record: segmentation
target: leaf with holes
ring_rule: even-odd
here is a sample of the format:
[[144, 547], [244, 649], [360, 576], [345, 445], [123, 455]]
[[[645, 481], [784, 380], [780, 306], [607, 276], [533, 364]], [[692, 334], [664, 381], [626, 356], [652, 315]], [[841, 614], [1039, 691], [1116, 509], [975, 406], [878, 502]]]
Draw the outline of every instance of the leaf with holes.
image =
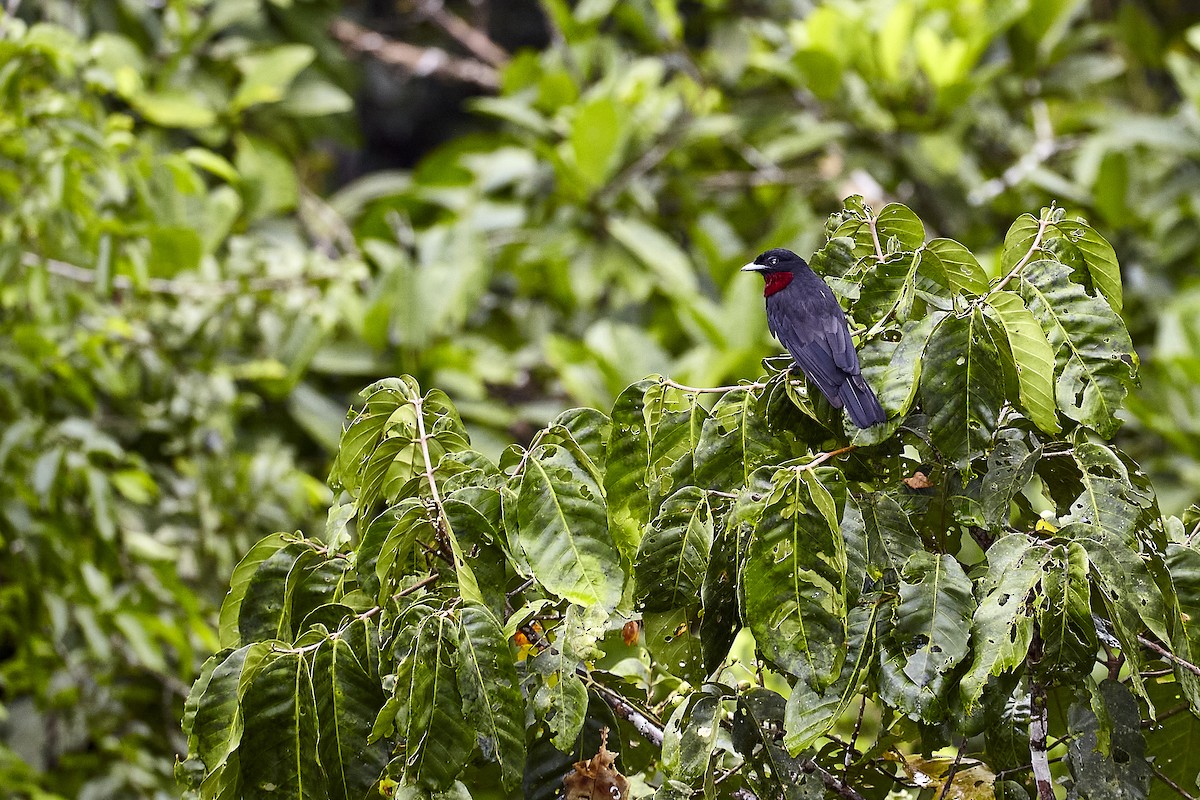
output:
[[773, 490], [752, 537], [744, 571], [755, 579], [743, 582], [744, 612], [759, 647], [772, 663], [809, 683], [816, 691], [825, 688], [840, 672], [845, 653], [846, 619], [845, 589], [846, 557], [844, 540], [815, 507], [809, 486], [797, 469], [784, 469], [775, 474]]
[[1055, 390], [1058, 407], [1068, 417], [1094, 429], [1103, 436], [1111, 436], [1120, 424], [1115, 416], [1136, 373], [1137, 358], [1124, 323], [1103, 299], [1088, 295], [1082, 286], [1070, 280], [1070, 268], [1058, 262], [1042, 260], [1027, 265], [1021, 275], [1020, 293], [1027, 307], [1041, 326], [1055, 354], [1056, 374]]
[[671, 496], [662, 506], [658, 516], [648, 527], [635, 560], [636, 600], [646, 611], [667, 611], [694, 604], [699, 597], [713, 540], [713, 520], [706, 493], [697, 487], [684, 487]]

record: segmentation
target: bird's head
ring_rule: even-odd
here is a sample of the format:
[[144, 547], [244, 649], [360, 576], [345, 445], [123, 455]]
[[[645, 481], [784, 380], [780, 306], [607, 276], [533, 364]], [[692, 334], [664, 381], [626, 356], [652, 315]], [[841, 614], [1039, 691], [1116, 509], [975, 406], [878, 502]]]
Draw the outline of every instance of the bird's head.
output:
[[754, 261], [742, 267], [742, 271], [748, 271], [764, 273], [789, 273], [808, 265], [803, 259], [792, 251], [782, 248], [775, 248], [766, 251], [757, 256]]
[[761, 253], [754, 261], [742, 267], [742, 271], [758, 272], [763, 275], [765, 281], [764, 296], [769, 297], [787, 287], [791, 282], [795, 271], [807, 267], [806, 263], [800, 256], [789, 250], [782, 248], [774, 248]]

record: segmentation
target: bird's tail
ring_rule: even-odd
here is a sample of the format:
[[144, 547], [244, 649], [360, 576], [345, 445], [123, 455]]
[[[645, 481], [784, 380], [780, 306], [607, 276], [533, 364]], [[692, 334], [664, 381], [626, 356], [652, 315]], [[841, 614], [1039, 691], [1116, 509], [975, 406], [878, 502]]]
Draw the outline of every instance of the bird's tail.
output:
[[885, 421], [886, 415], [872, 389], [861, 375], [852, 375], [842, 385], [839, 392], [839, 397], [842, 402], [851, 421], [859, 428], [866, 428]]

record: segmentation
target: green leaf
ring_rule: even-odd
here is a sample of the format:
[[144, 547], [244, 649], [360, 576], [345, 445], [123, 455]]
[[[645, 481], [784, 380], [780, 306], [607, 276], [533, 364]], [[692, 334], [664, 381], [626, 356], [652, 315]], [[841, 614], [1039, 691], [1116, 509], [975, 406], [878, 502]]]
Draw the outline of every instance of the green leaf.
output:
[[241, 606], [250, 583], [261, 564], [287, 545], [287, 534], [280, 532], [261, 539], [242, 559], [232, 573], [230, 580], [230, 588], [221, 606], [219, 618], [219, 638], [223, 648], [239, 646], [242, 640], [238, 624]]
[[316, 551], [300, 543], [292, 543], [272, 555], [260, 564], [248, 584], [238, 619], [238, 627], [242, 641], [292, 640], [292, 607], [293, 597], [306, 572], [318, 558]]
[[644, 638], [646, 648], [652, 658], [664, 672], [689, 683], [694, 686], [702, 684], [707, 676], [704, 670], [703, 645], [699, 633], [699, 603], [694, 603], [690, 606], [662, 612], [647, 612], [643, 614]]
[[947, 675], [967, 654], [975, 602], [970, 581], [955, 558], [950, 555], [939, 556], [918, 550], [910, 556], [902, 570], [898, 601], [889, 631], [883, 640], [883, 658], [894, 667], [882, 672], [890, 679], [885, 682], [881, 676], [880, 691], [911, 715], [928, 722], [938, 719], [945, 711], [944, 693], [948, 686]]
[[1064, 219], [1056, 224], [1056, 228], [1067, 236], [1082, 255], [1094, 285], [1115, 312], [1120, 313], [1123, 305], [1120, 269], [1114, 249], [1096, 230], [1083, 221]]
[[[1031, 452], [1018, 432], [1009, 430], [1002, 431], [1000, 439], [988, 457], [987, 471], [983, 478], [981, 494], [984, 519], [992, 530], [1002, 530], [1008, 525], [1011, 503], [1032, 479], [1035, 469], [1042, 456], [1042, 449], [1040, 445]], [[1010, 431], [1019, 435], [1010, 435]]]
[[576, 169], [588, 189], [595, 190], [605, 183], [618, 163], [626, 136], [626, 112], [614, 97], [602, 94], [578, 106], [571, 127], [569, 140]]
[[972, 663], [960, 683], [961, 700], [968, 711], [976, 706], [990, 676], [1014, 669], [1024, 663], [1033, 634], [1034, 609], [1031, 594], [1041, 577], [1045, 550], [1026, 534], [1013, 533], [996, 540], [987, 551], [987, 571], [982, 584], [984, 594], [974, 615], [971, 634]]
[[1097, 751], [1100, 723], [1096, 715], [1085, 702], [1076, 702], [1070, 708], [1068, 716], [1068, 730], [1072, 737], [1068, 744], [1068, 762], [1077, 789], [1083, 797], [1099, 800], [1143, 800], [1148, 796], [1153, 769], [1146, 757], [1146, 742], [1142, 732], [1141, 719], [1137, 701], [1124, 685], [1114, 680], [1105, 680], [1100, 686], [1100, 694], [1111, 725], [1110, 753], [1106, 755]]
[[1039, 220], [1030, 214], [1022, 214], [1010, 227], [1006, 234], [1001, 259], [1001, 272], [1006, 275], [1021, 261], [1028, 255], [1037, 237], [1040, 226]]
[[723, 698], [715, 694], [695, 692], [676, 708], [665, 727], [662, 752], [663, 770], [672, 778], [689, 784], [698, 782], [707, 777], [717, 744], [724, 707]]
[[1057, 418], [1055, 396], [1055, 354], [1042, 329], [1019, 295], [1005, 290], [987, 295], [986, 303], [1007, 336], [1008, 349], [1005, 354], [1010, 356], [1019, 382], [1020, 404], [1023, 411], [1041, 430], [1053, 434], [1060, 430]]
[[329, 793], [318, 755], [318, 729], [312, 678], [307, 661], [298, 653], [277, 654], [267, 665], [260, 668], [250, 681], [242, 701], [244, 728], [239, 755], [244, 796], [255, 800], [285, 796], [299, 799], [328, 797]]
[[784, 742], [789, 752], [799, 752], [813, 745], [822, 737], [843, 717], [860, 691], [863, 678], [870, 670], [875, 653], [877, 620], [881, 604], [857, 606], [851, 610], [848, 619], [847, 654], [837, 680], [820, 695], [803, 682], [797, 682], [793, 687], [786, 706]]
[[1070, 268], [1058, 262], [1043, 260], [1028, 264], [1021, 274], [1021, 294], [1028, 308], [1041, 326], [1055, 354], [1057, 374], [1056, 397], [1059, 408], [1070, 418], [1093, 428], [1103, 436], [1110, 436], [1120, 424], [1116, 416], [1127, 390], [1127, 385], [1135, 376], [1137, 358], [1124, 323], [1102, 299], [1089, 296], [1082, 287], [1069, 279]]
[[650, 521], [650, 503], [647, 476], [650, 466], [651, 432], [645, 419], [645, 395], [652, 382], [645, 379], [628, 387], [617, 397], [611, 412], [612, 429], [604, 463], [604, 481], [607, 505], [608, 527], [621, 553], [631, 562], [636, 553], [645, 525]]
[[822, 690], [839, 674], [845, 653], [846, 622], [845, 581], [847, 559], [843, 539], [815, 507], [809, 487], [798, 469], [785, 469], [775, 475], [774, 488], [754, 532], [744, 570], [754, 578], [743, 583], [744, 612], [760, 649], [773, 664], [809, 683], [813, 689]]
[[889, 203], [882, 208], [876, 220], [876, 230], [881, 240], [885, 243], [894, 236], [903, 251], [916, 251], [924, 244], [925, 232], [923, 222], [907, 207], [898, 203]]
[[784, 800], [810, 800], [824, 796], [823, 787], [818, 776], [803, 768], [803, 759], [791, 756], [782, 744], [785, 701], [778, 693], [762, 688], [753, 688], [738, 697], [738, 706], [733, 718], [731, 735], [733, 748], [747, 762], [749, 783], [756, 796], [780, 798]]
[[773, 436], [768, 426], [761, 399], [761, 390], [731, 391], [722, 395], [703, 424], [701, 434], [695, 448], [693, 482], [703, 488], [729, 492], [736, 491], [749, 482], [751, 474], [759, 467], [778, 462], [780, 453], [773, 445]]
[[370, 622], [360, 619], [317, 649], [313, 667], [313, 679], [319, 734], [320, 763], [327, 778], [329, 797], [341, 800], [360, 800], [381, 776], [388, 761], [388, 746], [382, 741], [367, 744], [375, 717], [386, 699], [378, 680], [372, 678], [367, 650], [367, 638], [375, 635]]
[[268, 652], [269, 646], [264, 643], [256, 643], [213, 657], [220, 662], [215, 666], [197, 706], [191, 733], [196, 743], [196, 753], [210, 773], [225, 764], [236, 751], [242, 738], [243, 718], [241, 700], [244, 675], [253, 673], [259, 663]]
[[598, 605], [609, 610], [614, 609], [623, 592], [624, 576], [617, 550], [608, 531], [608, 518], [603, 491], [569, 449], [555, 444], [538, 445], [527, 457], [517, 503], [517, 514], [521, 544], [540, 583], [556, 595], [583, 606]]
[[299, 73], [315, 60], [316, 52], [311, 46], [303, 44], [287, 44], [274, 47], [264, 52], [244, 55], [238, 58], [236, 64], [244, 76], [231, 102], [231, 108], [237, 112], [257, 104], [274, 103], [284, 99], [289, 86]]
[[854, 317], [864, 324], [872, 324], [895, 309], [895, 317], [900, 320], [906, 319], [911, 308], [914, 297], [914, 280], [921, 262], [921, 253], [905, 252], [889, 255], [884, 261], [872, 263], [862, 282], [859, 297], [853, 308]]
[[[1197, 777], [1200, 773], [1200, 718], [1193, 713], [1168, 713], [1185, 701], [1178, 683], [1152, 682], [1147, 686], [1153, 706], [1160, 711], [1156, 723], [1144, 730], [1147, 756], [1152, 758], [1155, 769], [1189, 792], [1197, 787]], [[1176, 800], [1180, 795], [1162, 780], [1152, 780], [1150, 787], [1150, 800]]]
[[1068, 515], [1063, 517], [1063, 523], [1082, 522], [1095, 525], [1136, 551], [1143, 531], [1158, 520], [1157, 502], [1145, 477], [1133, 475], [1116, 450], [1098, 442], [1091, 441], [1081, 433], [1076, 436], [1072, 457], [1080, 473], [1082, 491], [1072, 504]]
[[525, 704], [512, 654], [500, 623], [486, 607], [467, 603], [462, 609], [459, 644], [458, 682], [463, 698], [464, 715], [475, 723], [484, 757], [499, 763], [503, 785], [511, 792], [520, 784], [526, 761], [525, 718]]
[[580, 661], [572, 654], [568, 655], [558, 648], [549, 648], [534, 658], [532, 668], [545, 677], [534, 697], [534, 704], [539, 713], [539, 717], [545, 719], [551, 731], [554, 746], [564, 752], [572, 751], [583, 727], [588, 706], [588, 691], [575, 671]]
[[842, 524], [843, 530], [855, 529], [861, 524], [864, 534], [854, 537], [866, 544], [866, 568], [871, 578], [877, 580], [890, 570], [898, 574], [913, 554], [923, 550], [922, 542], [907, 513], [893, 497], [882, 493], [873, 493], [848, 501]]
[[696, 275], [689, 257], [679, 245], [656, 227], [638, 218], [613, 216], [607, 219], [607, 230], [612, 237], [632, 253], [655, 278], [659, 287], [671, 297], [686, 296], [697, 290]]
[[868, 341], [859, 351], [860, 363], [863, 376], [876, 391], [880, 403], [889, 417], [898, 420], [908, 413], [916, 396], [919, 377], [923, 368], [923, 354], [936, 327], [946, 316], [945, 312], [932, 312], [915, 324], [905, 324], [899, 343], [880, 337]]
[[1003, 374], [1000, 368], [997, 349], [982, 314], [974, 310], [968, 317], [947, 316], [936, 328], [925, 351], [920, 379], [922, 406], [930, 416], [930, 435], [939, 449], [961, 469], [987, 449], [994, 433], [1000, 408], [1004, 400]]
[[465, 716], [456, 677], [457, 655], [454, 651], [459, 638], [458, 626], [445, 615], [435, 614], [428, 617], [419, 627], [406, 663], [400, 673], [395, 690], [407, 709], [404, 737], [406, 744], [406, 773], [423, 787], [433, 790], [444, 790], [451, 786], [466, 764], [475, 744], [476, 733], [473, 720]]
[[1038, 613], [1038, 624], [1043, 641], [1042, 668], [1069, 678], [1086, 672], [1094, 659], [1098, 647], [1090, 600], [1091, 585], [1089, 581], [1090, 563], [1085, 549], [1079, 542], [1068, 542], [1056, 546], [1049, 551], [1044, 567], [1045, 573], [1042, 579], [1042, 591], [1045, 601]]
[[989, 284], [986, 273], [973, 254], [963, 245], [951, 239], [937, 238], [927, 244], [926, 249], [934, 254], [939, 259], [950, 284], [949, 288], [956, 294], [964, 294], [970, 296], [982, 296], [986, 294]]
[[636, 585], [635, 600], [647, 611], [667, 611], [694, 604], [698, 598], [707, 567], [709, 554], [713, 540], [713, 520], [706, 493], [697, 487], [684, 487], [669, 497], [643, 537], [634, 565]]
[[159, 92], [141, 91], [130, 97], [130, 102], [134, 109], [150, 123], [164, 127], [195, 130], [214, 126], [217, 122], [217, 115], [201, 94], [177, 90], [165, 90]]

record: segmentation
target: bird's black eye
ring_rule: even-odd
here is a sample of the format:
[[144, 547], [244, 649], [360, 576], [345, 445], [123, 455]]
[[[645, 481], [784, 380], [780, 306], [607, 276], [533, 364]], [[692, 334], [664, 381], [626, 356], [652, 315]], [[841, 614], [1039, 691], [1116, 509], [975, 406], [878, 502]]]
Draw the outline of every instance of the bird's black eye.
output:
[[768, 259], [768, 265], [773, 266], [777, 265], [779, 260], [778, 257], [773, 256]]

